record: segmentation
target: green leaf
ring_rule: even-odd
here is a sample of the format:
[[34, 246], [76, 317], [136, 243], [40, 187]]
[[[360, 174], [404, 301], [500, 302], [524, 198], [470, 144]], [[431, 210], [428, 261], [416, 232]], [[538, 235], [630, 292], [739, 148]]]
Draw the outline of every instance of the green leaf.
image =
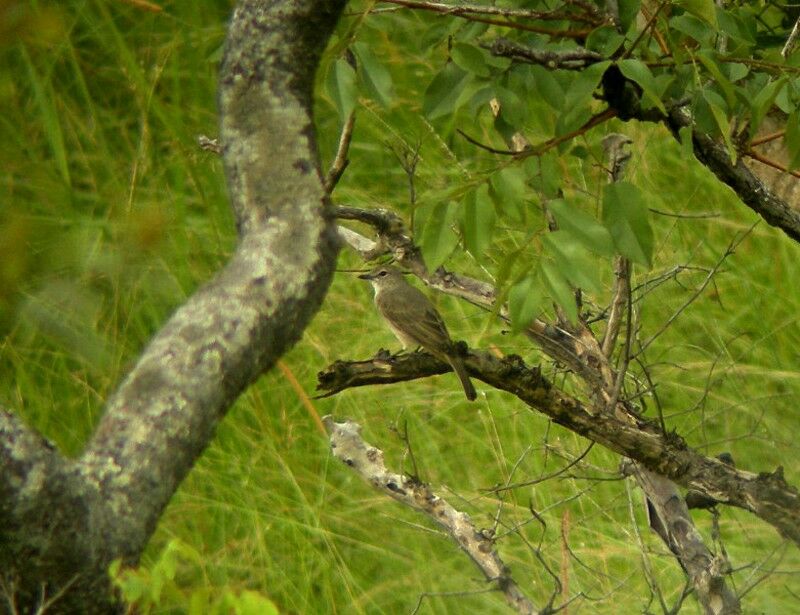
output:
[[724, 73], [726, 73], [729, 80], [734, 83], [742, 79], [748, 75], [750, 71], [748, 66], [742, 63], [728, 62], [723, 65], [722, 69]]
[[[604, 57], [611, 57], [620, 47], [624, 43], [625, 39], [624, 35], [619, 33], [616, 27], [608, 25], [596, 28], [592, 30], [586, 40], [585, 47], [589, 50], [595, 51]], [[639, 2], [636, 0], [635, 3], [638, 11]], [[627, 30], [627, 26], [623, 25], [623, 31]]]
[[691, 14], [699, 18], [716, 29], [717, 27], [717, 19], [716, 8], [713, 0], [674, 0], [674, 4], [681, 7]]
[[634, 186], [626, 182], [617, 182], [608, 184], [604, 187], [603, 202], [603, 222], [613, 238], [617, 251], [634, 262], [651, 267], [653, 245], [653, 233], [649, 219], [649, 212], [638, 189]]
[[551, 150], [540, 156], [530, 158], [526, 163], [530, 175], [532, 179], [532, 187], [546, 199], [554, 199], [559, 197], [562, 189], [563, 171], [561, 165], [563, 161], [556, 151]]
[[498, 210], [517, 222], [524, 222], [526, 218], [526, 205], [525, 196], [528, 191], [525, 175], [523, 169], [516, 167], [508, 167], [492, 175], [490, 181], [490, 195]]
[[373, 54], [371, 46], [361, 42], [357, 42], [352, 45], [352, 49], [358, 60], [358, 71], [367, 94], [383, 106], [387, 108], [395, 96], [394, 88], [391, 75], [384, 65]]
[[772, 106], [778, 94], [787, 82], [787, 77], [784, 76], [775, 81], [769, 83], [757, 93], [752, 101], [751, 106], [750, 139], [754, 138], [763, 119]]
[[492, 74], [487, 61], [488, 53], [474, 45], [460, 42], [456, 42], [449, 52], [454, 63], [467, 72], [472, 73], [480, 77], [488, 77]]
[[686, 14], [673, 17], [669, 20], [669, 29], [682, 33], [692, 38], [703, 46], [711, 46], [714, 38], [716, 34], [716, 30], [700, 19], [690, 14]]
[[599, 255], [610, 256], [614, 254], [614, 246], [612, 238], [607, 228], [589, 214], [573, 206], [568, 205], [562, 198], [548, 202], [547, 207], [554, 215], [561, 231], [568, 233], [584, 246]]
[[450, 202], [440, 201], [432, 205], [424, 205], [417, 208], [415, 217], [419, 231], [415, 232], [415, 236], [419, 237], [419, 242], [426, 264], [432, 271], [441, 266], [457, 246], [458, 238], [452, 229], [455, 211]]
[[530, 71], [537, 94], [551, 107], [558, 111], [562, 111], [564, 107], [565, 92], [558, 80], [554, 75], [554, 72], [538, 65], [530, 66]]
[[517, 93], [509, 89], [498, 87], [496, 90], [496, 96], [500, 104], [500, 115], [505, 121], [509, 125], [518, 130], [522, 128], [527, 119], [527, 106]]
[[788, 78], [785, 86], [779, 90], [775, 100], [775, 105], [787, 115], [791, 114], [796, 108], [800, 107], [800, 76], [795, 75], [791, 78]]
[[590, 103], [604, 73], [610, 64], [609, 60], [592, 65], [574, 77], [570, 86], [567, 91], [562, 105], [558, 110], [562, 111], [556, 125], [556, 136], [568, 133], [580, 127], [591, 115]]
[[751, 14], [743, 18], [735, 13], [736, 9], [731, 10], [727, 4], [725, 9], [721, 6], [717, 6], [716, 13], [719, 29], [729, 37], [739, 42], [748, 48], [756, 43], [756, 38], [753, 31], [753, 25], [756, 21]]
[[621, 30], [623, 33], [627, 32], [630, 27], [633, 23], [641, 7], [641, 0], [618, 0], [618, 8]]
[[564, 311], [571, 322], [577, 323], [578, 319], [578, 312], [574, 293], [569, 283], [557, 266], [550, 262], [542, 262], [539, 269], [540, 275], [543, 283], [553, 299]]
[[464, 238], [466, 248], [479, 262], [484, 259], [486, 250], [490, 247], [496, 220], [495, 209], [489, 195], [488, 185], [483, 184], [475, 190], [471, 191], [466, 194], [462, 203]]
[[475, 21], [461, 21], [454, 35], [454, 39], [458, 41], [474, 41], [483, 35], [489, 29], [489, 24]]
[[711, 91], [704, 89], [702, 93], [707, 102], [727, 149], [732, 161], [735, 163], [738, 156], [737, 151], [731, 139], [731, 130], [729, 121], [725, 112], [722, 108], [722, 99]]
[[683, 160], [690, 160], [694, 158], [693, 141], [693, 131], [691, 126], [684, 126], [679, 129], [679, 135]]
[[340, 58], [331, 64], [326, 82], [327, 91], [332, 100], [341, 120], [345, 121], [354, 109], [357, 95], [356, 82], [356, 73], [352, 66], [343, 58]]
[[600, 268], [597, 261], [597, 257], [593, 257], [586, 247], [576, 239], [574, 235], [563, 230], [559, 230], [545, 235], [543, 239], [543, 245], [551, 257], [551, 261], [559, 271], [574, 287], [596, 293], [601, 291], [599, 275]]
[[275, 604], [269, 599], [255, 591], [249, 590], [245, 590], [235, 599], [234, 608], [235, 615], [278, 615], [279, 612]]
[[423, 97], [423, 112], [431, 120], [452, 113], [455, 109], [461, 93], [471, 78], [470, 74], [452, 62], [448, 62], [440, 72], [433, 79], [426, 90]]
[[526, 328], [531, 322], [542, 311], [541, 308], [543, 301], [541, 290], [538, 286], [535, 276], [528, 275], [518, 282], [510, 289], [508, 303], [512, 329], [513, 332], [518, 332]]
[[652, 106], [656, 106], [661, 112], [666, 114], [666, 110], [660, 98], [660, 91], [650, 70], [641, 60], [632, 59], [620, 60], [617, 64], [624, 76], [638, 84], [642, 89], [646, 99]]
[[717, 84], [723, 92], [729, 108], [733, 108], [736, 101], [736, 97], [733, 85], [722, 72], [712, 55], [706, 49], [697, 54], [698, 59], [715, 80]]

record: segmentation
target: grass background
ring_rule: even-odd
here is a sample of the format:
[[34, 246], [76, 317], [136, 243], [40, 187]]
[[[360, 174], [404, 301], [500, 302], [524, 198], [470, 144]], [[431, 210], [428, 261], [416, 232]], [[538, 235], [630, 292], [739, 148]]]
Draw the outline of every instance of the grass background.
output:
[[[316, 373], [337, 358], [361, 358], [397, 344], [377, 320], [368, 286], [341, 272], [302, 341], [234, 405], [214, 440], [171, 502], [142, 561], [151, 567], [170, 540], [180, 539], [197, 557], [180, 565], [172, 593], [162, 599], [161, 612], [183, 612], [230, 589], [259, 590], [287, 613], [410, 613], [421, 599], [423, 613], [508, 612], [464, 556], [425, 520], [380, 496], [332, 458], [309, 410], [360, 421], [367, 440], [382, 448], [394, 469], [412, 469], [400, 432], [406, 424], [420, 475], [485, 528], [498, 521], [498, 546], [516, 579], [539, 606], [548, 599], [554, 584], [538, 557], [565, 582], [573, 613], [657, 612], [652, 585], [672, 604], [685, 584], [679, 566], [643, 522], [641, 494], [616, 476], [618, 458], [596, 446], [570, 475], [496, 497], [486, 487], [544, 476], [562, 467], [589, 444], [498, 392], [480, 386], [479, 402], [467, 404], [452, 374], [394, 387], [350, 390], [332, 399], [312, 401]], [[216, 72], [231, 2], [163, 2], [161, 11], [148, 10], [147, 3], [76, 0], [54, 3], [0, 1], [0, 394], [0, 403], [12, 408], [69, 454], [77, 454], [95, 426], [104, 401], [166, 316], [223, 264], [235, 241], [220, 160], [196, 147], [197, 134], [216, 135]], [[783, 465], [790, 484], [800, 483], [800, 463], [794, 438], [798, 425], [798, 246], [761, 222], [753, 229], [698, 300], [646, 352], [668, 424], [708, 455], [730, 450], [741, 467], [758, 473]], [[361, 23], [357, 34], [391, 70], [397, 98], [388, 110], [362, 98], [349, 168], [334, 197], [339, 203], [388, 206], [409, 214], [406, 178], [391, 149], [401, 143], [422, 143], [417, 185], [423, 203], [471, 173], [468, 145], [445, 138], [419, 114], [422, 91], [443, 58], [441, 47], [416, 45], [413, 34], [425, 18], [389, 13]], [[630, 174], [657, 210], [705, 217], [656, 216], [656, 276], [681, 263], [706, 269], [757, 219], [655, 127], [615, 126], [637, 136]], [[747, 613], [800, 612], [800, 555], [752, 515], [724, 508], [719, 519], [722, 540], [735, 569], [732, 580]], [[521, 337], [510, 336], [486, 315], [448, 298], [436, 298], [453, 334], [474, 345], [518, 353], [562, 383], [564, 376]], [[689, 298], [706, 272], [690, 269], [654, 289], [639, 308], [644, 339]], [[338, 135], [338, 117], [322, 86], [317, 117], [323, 160], [329, 160]], [[590, 194], [598, 188], [581, 183], [592, 173], [573, 161], [561, 168], [568, 193]], [[466, 254], [455, 253], [452, 266], [488, 279], [488, 274]], [[511, 249], [525, 243], [514, 228], [501, 228], [497, 242]], [[710, 541], [710, 513], [698, 512], [697, 524]], [[364, 266], [352, 254], [342, 252], [340, 269]], [[691, 597], [683, 612], [701, 612]], [[531, 505], [546, 524], [532, 520]], [[437, 19], [441, 32], [454, 26]]]

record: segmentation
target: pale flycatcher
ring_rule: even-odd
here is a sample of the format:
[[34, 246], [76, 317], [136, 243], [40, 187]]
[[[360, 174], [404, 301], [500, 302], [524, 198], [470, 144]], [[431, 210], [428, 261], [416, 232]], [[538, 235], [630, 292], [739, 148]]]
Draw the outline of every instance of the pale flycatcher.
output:
[[358, 277], [370, 281], [375, 290], [375, 303], [379, 312], [404, 348], [416, 348], [421, 347], [439, 359], [448, 363], [460, 379], [466, 396], [470, 400], [476, 399], [476, 392], [470, 380], [462, 359], [459, 355], [443, 321], [433, 304], [425, 294], [406, 281], [399, 270], [391, 266], [380, 266]]

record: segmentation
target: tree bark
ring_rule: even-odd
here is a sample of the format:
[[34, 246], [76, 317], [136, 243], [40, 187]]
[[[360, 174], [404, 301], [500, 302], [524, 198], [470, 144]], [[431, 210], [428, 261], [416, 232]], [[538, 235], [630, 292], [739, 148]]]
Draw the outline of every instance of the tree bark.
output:
[[323, 185], [311, 114], [313, 78], [321, 54], [344, 4], [343, 0], [243, 0], [236, 9], [230, 25], [220, 77], [221, 140], [230, 195], [240, 237], [237, 250], [226, 267], [179, 308], [144, 350], [135, 367], [108, 401], [101, 422], [78, 460], [68, 460], [6, 410], [0, 411], [0, 594], [11, 611], [32, 612], [52, 599], [47, 613], [105, 613], [116, 609], [109, 587], [107, 567], [115, 559], [136, 563], [168, 501], [212, 437], [217, 424], [238, 396], [296, 341], [322, 301], [331, 279], [338, 245]]

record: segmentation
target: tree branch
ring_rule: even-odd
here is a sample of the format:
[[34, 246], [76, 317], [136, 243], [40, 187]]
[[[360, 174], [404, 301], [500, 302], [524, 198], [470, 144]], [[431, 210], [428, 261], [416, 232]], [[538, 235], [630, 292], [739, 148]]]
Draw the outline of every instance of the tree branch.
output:
[[519, 44], [504, 38], [499, 38], [489, 45], [484, 45], [496, 56], [510, 58], [544, 66], [550, 69], [580, 70], [604, 60], [599, 53], [580, 48], [564, 51], [540, 50]]
[[634, 463], [623, 464], [623, 472], [634, 476], [646, 497], [646, 504], [651, 527], [662, 539], [675, 556], [688, 577], [700, 603], [708, 615], [734, 615], [742, 612], [738, 596], [726, 585], [725, 577], [730, 571], [730, 565], [724, 555], [712, 555], [694, 525], [686, 503], [673, 482]]
[[[112, 610], [106, 570], [111, 560], [121, 557], [126, 564], [136, 563], [169, 499], [213, 436], [217, 424], [240, 393], [273, 364], [299, 337], [325, 295], [332, 276], [338, 244], [322, 181], [311, 112], [314, 75], [321, 53], [343, 7], [344, 0], [244, 0], [237, 6], [230, 24], [220, 76], [221, 141], [232, 207], [240, 237], [237, 250], [225, 268], [180, 307], [150, 342], [127, 377], [107, 403], [103, 417], [80, 459], [75, 464], [55, 463], [55, 454], [3, 414], [0, 426], [0, 466], [4, 477], [11, 468], [23, 469], [13, 454], [30, 450], [28, 459], [31, 500], [19, 504], [41, 512], [21, 519], [19, 506], [0, 506], [0, 528], [15, 528], [14, 541], [0, 541], [0, 568], [7, 579], [19, 579], [20, 604], [33, 604], [39, 594], [56, 595], [66, 581], [59, 568], [71, 563], [70, 574], [81, 575], [61, 600], [63, 612], [105, 613]], [[43, 528], [42, 515], [51, 523]]]
[[[672, 480], [685, 487], [697, 490], [719, 501], [751, 512], [777, 529], [781, 535], [800, 545], [800, 495], [796, 488], [787, 484], [780, 467], [773, 473], [753, 474], [730, 466], [715, 458], [707, 458], [691, 449], [681, 437], [673, 433], [664, 433], [657, 422], [631, 413], [612, 413], [598, 412], [557, 388], [543, 376], [540, 370], [527, 367], [521, 358], [513, 355], [500, 359], [486, 352], [471, 350], [464, 354], [464, 363], [470, 375], [498, 389], [506, 391], [568, 429], [638, 462], [645, 468]], [[389, 362], [385, 357], [352, 363], [339, 361], [318, 374], [318, 389], [329, 395], [347, 388], [380, 382], [384, 384], [426, 377], [448, 371], [449, 367], [426, 353], [393, 356]]]

